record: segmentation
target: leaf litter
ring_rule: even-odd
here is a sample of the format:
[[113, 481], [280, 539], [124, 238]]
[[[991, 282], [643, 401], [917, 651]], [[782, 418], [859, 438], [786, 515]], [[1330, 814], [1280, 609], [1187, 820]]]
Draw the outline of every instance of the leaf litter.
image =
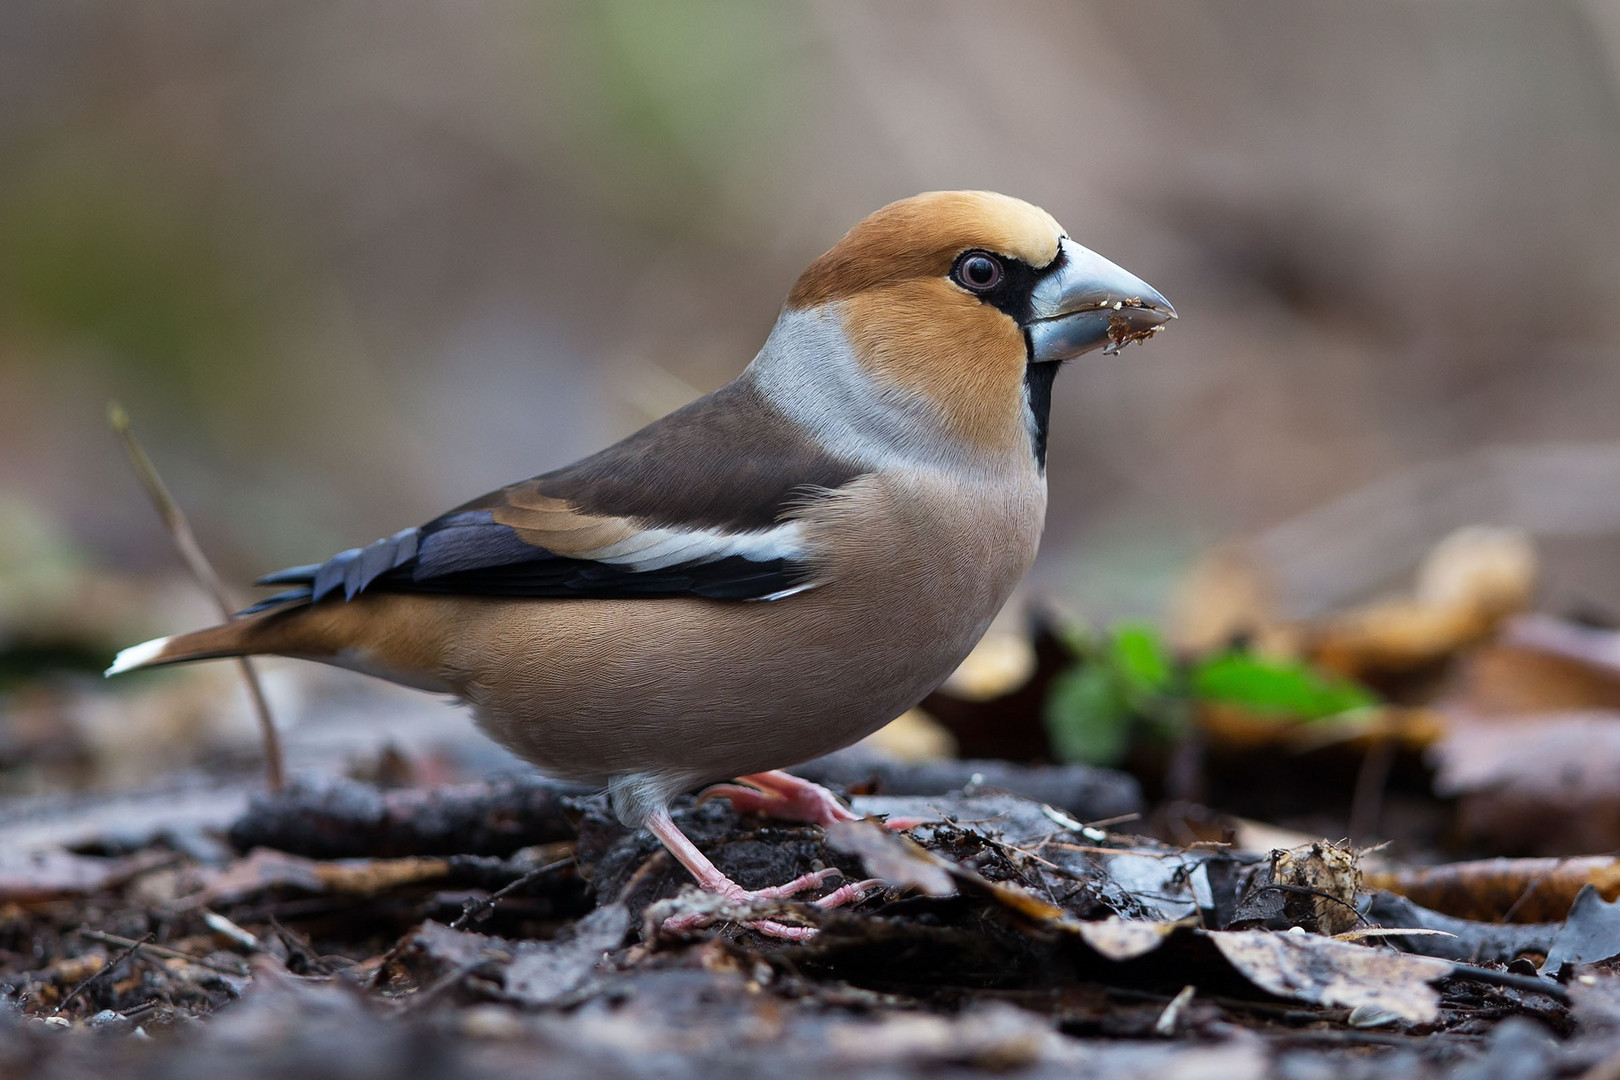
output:
[[[1045, 804], [1007, 793], [855, 797], [856, 809], [873, 816], [822, 831], [738, 815], [717, 802], [683, 806], [676, 817], [743, 884], [826, 865], [883, 880], [884, 887], [847, 912], [784, 902], [724, 913], [710, 928], [668, 936], [659, 930], [668, 912], [708, 902], [656, 848], [612, 820], [602, 799], [558, 791], [578, 837], [495, 854], [323, 858], [257, 846], [213, 867], [178, 854], [79, 883], [71, 896], [41, 891], [7, 902], [0, 925], [12, 1005], [0, 1028], [0, 1061], [95, 1062], [99, 1076], [139, 1075], [154, 1067], [183, 1073], [229, 1047], [240, 1075], [283, 1075], [293, 1063], [363, 1053], [369, 1070], [411, 1063], [418, 1075], [481, 1075], [542, 1054], [559, 1076], [607, 1060], [610, 1075], [666, 1075], [655, 1063], [679, 1060], [691, 1072], [766, 1060], [769, 1055], [850, 1075], [918, 1075], [946, 1067], [978, 1071], [1168, 1074], [1196, 1063], [1236, 1076], [1268, 1076], [1305, 1045], [1336, 1048], [1347, 1063], [1370, 1048], [1416, 1075], [1442, 1075], [1491, 1037], [1479, 1020], [1515, 994], [1569, 1029], [1577, 1024], [1564, 982], [1422, 954], [1433, 939], [1404, 924], [1409, 936], [1340, 940], [1332, 935], [1386, 925], [1360, 883], [1357, 852], [1324, 841], [1262, 857], [1215, 845], [1187, 847], [1084, 825]], [[1608, 981], [1601, 962], [1620, 950], [1620, 926], [1578, 910], [1552, 950], [1567, 978]], [[790, 945], [762, 938], [741, 923], [765, 915], [820, 927], [815, 938]], [[451, 929], [471, 898], [528, 878], [471, 928]], [[487, 784], [487, 810], [533, 804], [534, 785]], [[308, 790], [297, 786], [246, 811], [287, 820]], [[91, 1045], [74, 1039], [77, 1030], [147, 1035]], [[880, 824], [886, 815], [927, 819], [903, 834]], [[331, 820], [308, 841], [337, 851]], [[29, 933], [36, 956], [17, 952]]]
[[[1212, 574], [1194, 626], [1076, 630], [1045, 619], [1024, 642], [1003, 632], [984, 672], [967, 669], [925, 705], [948, 743], [1018, 759], [905, 762], [848, 751], [804, 766], [803, 774], [845, 790], [863, 819], [823, 830], [735, 813], [721, 801], [681, 803], [679, 825], [734, 880], [753, 888], [825, 868], [883, 884], [846, 910], [792, 901], [734, 906], [698, 892], [650, 836], [622, 828], [593, 793], [526, 775], [403, 788], [297, 774], [279, 794], [223, 799], [217, 785], [174, 796], [84, 796], [43, 816], [8, 810], [0, 826], [0, 1075], [209, 1076], [338, 1076], [698, 1076], [812, 1069], [847, 1075], [1562, 1077], [1620, 1075], [1620, 880], [1610, 807], [1620, 756], [1602, 736], [1620, 707], [1614, 632], [1526, 612], [1535, 562], [1515, 536], [1476, 530], [1436, 549], [1410, 593], [1305, 622], [1275, 616], [1258, 587]], [[767, 940], [746, 925], [762, 918], [816, 929], [805, 941]]]

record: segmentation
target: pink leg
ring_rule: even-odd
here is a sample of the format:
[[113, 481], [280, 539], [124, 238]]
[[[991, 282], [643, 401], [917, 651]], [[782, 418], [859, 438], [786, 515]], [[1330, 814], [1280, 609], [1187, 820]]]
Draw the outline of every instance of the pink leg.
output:
[[737, 812], [757, 812], [780, 819], [806, 822], [824, 827], [836, 822], [859, 820], [860, 816], [854, 813], [826, 788], [779, 770], [738, 777], [740, 783], [716, 785], [706, 790], [700, 798], [726, 797]]
[[[785, 820], [800, 821], [825, 827], [836, 822], [860, 820], [860, 815], [856, 814], [826, 788], [780, 770], [738, 777], [740, 783], [712, 785], [702, 793], [700, 801], [718, 797], [725, 797], [737, 812], [754, 812]], [[924, 818], [891, 818], [883, 822], [888, 828], [903, 831], [931, 820]]]
[[[820, 885], [830, 877], [842, 875], [837, 869], [828, 869], [807, 874], [781, 885], [758, 890], [746, 890], [722, 873], [677, 827], [666, 810], [660, 809], [649, 815], [647, 826], [676, 858], [693, 876], [700, 888], [732, 901], [779, 900]], [[866, 881], [846, 885], [814, 902], [817, 907], [828, 908], [838, 907], [855, 899], [882, 882]], [[768, 920], [757, 920], [747, 924], [766, 934], [790, 940], [804, 940], [818, 932], [812, 927], [795, 927]], [[676, 916], [665, 921], [664, 929], [680, 933], [702, 922], [702, 916]]]

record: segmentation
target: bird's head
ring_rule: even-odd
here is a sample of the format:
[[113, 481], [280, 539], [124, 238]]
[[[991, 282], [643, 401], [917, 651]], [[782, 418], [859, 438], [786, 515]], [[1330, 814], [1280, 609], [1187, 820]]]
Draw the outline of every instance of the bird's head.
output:
[[[818, 427], [851, 423], [867, 438], [926, 455], [944, 450], [983, 454], [1032, 451], [1043, 465], [1050, 383], [1060, 362], [1093, 350], [1111, 351], [1149, 336], [1176, 314], [1167, 300], [1145, 282], [1070, 239], [1049, 213], [1020, 200], [987, 191], [929, 192], [885, 206], [860, 222], [804, 272], [789, 294], [781, 323], [761, 359], [775, 371], [764, 371], [784, 391], [805, 395], [793, 408]], [[802, 339], [777, 341], [786, 331]], [[829, 415], [854, 409], [854, 417]]]

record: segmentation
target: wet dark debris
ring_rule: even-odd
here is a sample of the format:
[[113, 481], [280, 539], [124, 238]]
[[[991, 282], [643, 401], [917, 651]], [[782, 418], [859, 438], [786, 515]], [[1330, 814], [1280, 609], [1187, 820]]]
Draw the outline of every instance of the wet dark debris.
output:
[[[620, 827], [600, 797], [531, 778], [391, 793], [351, 781], [301, 781], [277, 799], [256, 798], [228, 832], [232, 848], [213, 860], [156, 842], [142, 853], [7, 858], [0, 900], [0, 1075], [139, 1077], [240, 1077], [587, 1077], [757, 1076], [770, 1069], [854, 1077], [971, 1076], [1491, 1077], [1575, 1077], [1620, 1053], [1620, 976], [1604, 964], [1620, 947], [1608, 906], [1588, 901], [1568, 928], [1471, 924], [1356, 885], [1355, 853], [1323, 843], [1262, 859], [1215, 844], [1179, 847], [1087, 821], [1119, 803], [1053, 805], [968, 776], [965, 794], [890, 772], [852, 804], [869, 818], [826, 830], [735, 814], [723, 801], [681, 803], [677, 823], [745, 887], [766, 885], [825, 867], [887, 883], [855, 906], [830, 912], [791, 902], [714, 910], [711, 925], [674, 935], [661, 930], [665, 914], [710, 904], [648, 835]], [[757, 917], [819, 927], [811, 940], [785, 944], [747, 927]], [[1559, 982], [1524, 960], [1554, 950]], [[925, 819], [902, 835], [879, 824], [886, 815]], [[1045, 777], [1076, 792], [1092, 781]]]

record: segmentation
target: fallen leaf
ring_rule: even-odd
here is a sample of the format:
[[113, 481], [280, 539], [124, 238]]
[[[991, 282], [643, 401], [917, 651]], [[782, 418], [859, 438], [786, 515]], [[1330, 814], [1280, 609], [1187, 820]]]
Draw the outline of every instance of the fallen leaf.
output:
[[[1458, 961], [1507, 964], [1525, 953], [1546, 954], [1560, 925], [1551, 923], [1500, 923], [1463, 919], [1430, 910], [1405, 897], [1383, 890], [1375, 890], [1364, 914], [1375, 926], [1391, 931], [1392, 943], [1404, 951]], [[1403, 927], [1438, 932], [1419, 935], [1403, 932]]]
[[1528, 650], [1578, 661], [1594, 671], [1605, 673], [1620, 682], [1620, 631], [1583, 625], [1544, 614], [1530, 614], [1512, 620], [1504, 629], [1502, 637], [1505, 644]]
[[1438, 795], [1459, 799], [1456, 825], [1464, 837], [1491, 850], [1532, 855], [1553, 855], [1620, 848], [1620, 712], [1590, 711], [1490, 719], [1460, 717], [1430, 750], [1429, 759], [1438, 768], [1433, 787]]
[[577, 991], [586, 984], [606, 954], [622, 945], [631, 925], [630, 912], [623, 903], [613, 903], [599, 908], [572, 926], [572, 932], [552, 941], [520, 943], [505, 973], [504, 982], [506, 993], [523, 1004], [533, 1006], [552, 1004]]
[[1297, 657], [1299, 653], [1295, 632], [1283, 625], [1277, 614], [1276, 587], [1252, 556], [1239, 547], [1225, 547], [1200, 560], [1174, 590], [1170, 603], [1167, 636], [1174, 648], [1183, 655], [1205, 655], [1229, 648], [1235, 641], [1250, 641], [1261, 654], [1277, 657]]
[[60, 897], [89, 895], [128, 881], [132, 877], [175, 861], [175, 856], [170, 852], [150, 851], [124, 858], [106, 858], [82, 855], [58, 849], [48, 849], [34, 852], [0, 851], [0, 902], [31, 903]]
[[1107, 959], [1118, 962], [1128, 961], [1152, 952], [1157, 949], [1170, 934], [1189, 925], [1184, 922], [1150, 922], [1112, 917], [1104, 920], [1080, 922], [1074, 925], [1075, 931], [1088, 946]]
[[1258, 931], [1205, 932], [1224, 958], [1255, 986], [1280, 997], [1328, 1006], [1377, 1008], [1412, 1023], [1431, 1023], [1439, 1017], [1439, 993], [1431, 983], [1454, 972], [1451, 962], [1347, 943], [1315, 935]]
[[1002, 630], [993, 630], [986, 634], [940, 688], [958, 699], [975, 703], [988, 701], [1013, 692], [1029, 680], [1036, 668], [1035, 652], [1029, 637], [1025, 633]]
[[1283, 930], [1298, 926], [1313, 934], [1337, 935], [1348, 931], [1360, 921], [1355, 904], [1362, 880], [1355, 853], [1322, 840], [1288, 849], [1272, 851], [1269, 863], [1252, 871], [1231, 921], [1235, 929], [1269, 928]]
[[349, 859], [315, 863], [315, 872], [322, 885], [329, 891], [347, 895], [370, 896], [404, 885], [440, 879], [448, 875], [450, 867], [445, 859], [421, 857], [408, 857], [393, 859]]
[[1398, 676], [1431, 667], [1464, 648], [1489, 638], [1504, 621], [1528, 607], [1539, 572], [1536, 552], [1528, 536], [1518, 530], [1472, 525], [1450, 534], [1432, 549], [1419, 569], [1412, 595], [1376, 602], [1324, 620], [1307, 630], [1307, 652], [1321, 666], [1352, 678], [1373, 680], [1392, 675]]
[[1577, 895], [1566, 921], [1554, 937], [1540, 974], [1559, 978], [1567, 964], [1595, 963], [1620, 955], [1620, 903], [1605, 902], [1592, 885], [1585, 885]]
[[1550, 923], [1564, 921], [1579, 891], [1590, 884], [1604, 900], [1620, 897], [1620, 860], [1608, 855], [1571, 858], [1494, 859], [1446, 864], [1440, 866], [1364, 872], [1364, 884], [1366, 888], [1386, 890], [1406, 897], [1428, 909], [1454, 917], [1484, 922]]
[[907, 711], [857, 744], [860, 749], [892, 760], [909, 763], [956, 758], [958, 749], [957, 741], [951, 732], [921, 709], [914, 708]]
[[1438, 704], [1453, 714], [1482, 717], [1508, 717], [1591, 709], [1620, 710], [1620, 675], [1577, 658], [1504, 643], [1488, 645], [1465, 659]]
[[421, 924], [398, 949], [400, 961], [424, 984], [433, 982], [454, 971], [471, 971], [483, 963], [502, 962], [511, 958], [511, 945], [503, 940], [474, 932], [456, 930], [430, 919]]
[[952, 896], [957, 892], [950, 864], [909, 839], [894, 833], [876, 822], [868, 820], [839, 822], [826, 827], [826, 837], [829, 847], [860, 856], [867, 873], [898, 889], [913, 889], [931, 896]]
[[328, 892], [356, 896], [371, 896], [399, 886], [444, 878], [450, 871], [445, 859], [414, 857], [394, 859], [354, 859], [319, 861], [260, 847], [217, 874], [200, 891], [175, 902], [180, 909], [233, 903], [276, 887], [289, 887], [312, 893]]

